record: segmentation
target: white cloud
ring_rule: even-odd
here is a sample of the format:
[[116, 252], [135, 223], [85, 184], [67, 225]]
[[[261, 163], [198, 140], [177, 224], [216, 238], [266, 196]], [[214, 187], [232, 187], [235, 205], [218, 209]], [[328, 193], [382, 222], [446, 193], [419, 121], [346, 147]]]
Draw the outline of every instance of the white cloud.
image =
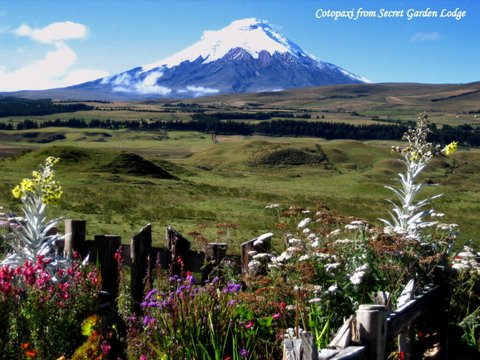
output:
[[0, 65], [0, 91], [37, 90], [41, 90], [69, 86], [97, 79], [108, 75], [107, 71], [92, 69], [80, 69], [74, 67], [77, 61], [77, 55], [75, 51], [65, 43], [66, 40], [79, 39], [84, 39], [87, 35], [87, 26], [69, 21], [53, 23], [43, 28], [33, 28], [25, 24], [11, 31], [14, 35], [27, 37], [36, 42], [47, 44], [54, 47], [48, 51], [43, 58], [30, 60], [15, 70], [7, 70]]
[[43, 43], [54, 43], [60, 41], [75, 39], [84, 39], [87, 34], [87, 28], [85, 25], [69, 21], [59, 22], [53, 23], [43, 28], [32, 28], [28, 25], [24, 24], [12, 31], [15, 35], [28, 37], [35, 41]]
[[155, 71], [147, 75], [143, 81], [136, 84], [135, 87], [137, 91], [142, 94], [150, 94], [167, 95], [171, 93], [171, 89], [163, 86], [155, 85], [158, 79], [163, 76], [163, 73], [159, 71]]
[[199, 97], [201, 96], [215, 94], [219, 92], [219, 90], [217, 89], [200, 86], [198, 86], [188, 85], [185, 90], [180, 90], [177, 92], [182, 93], [189, 93], [187, 92], [193, 93], [194, 98], [195, 97]]
[[155, 71], [150, 73], [142, 80], [135, 77], [133, 79], [130, 73], [122, 73], [117, 76], [103, 79], [101, 84], [107, 84], [109, 83], [113, 85], [113, 90], [117, 92], [134, 92], [142, 94], [162, 95], [163, 96], [168, 95], [173, 91], [169, 88], [164, 86], [157, 85], [156, 83], [159, 78], [163, 76], [163, 73], [160, 71]]
[[440, 40], [442, 37], [440, 33], [436, 32], [417, 32], [412, 38], [412, 42], [434, 41]]

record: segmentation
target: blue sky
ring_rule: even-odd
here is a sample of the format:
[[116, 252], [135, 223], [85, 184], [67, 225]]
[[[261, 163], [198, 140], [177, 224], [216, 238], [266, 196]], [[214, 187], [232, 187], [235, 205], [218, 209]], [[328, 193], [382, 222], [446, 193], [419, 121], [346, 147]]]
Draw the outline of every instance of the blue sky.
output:
[[[466, 83], [480, 80], [480, 0], [299, 0], [203, 0], [172, 1], [150, 0], [55, 0], [0, 0], [0, 91], [43, 88], [63, 86], [117, 73], [168, 57], [199, 40], [204, 30], [218, 30], [238, 19], [254, 17], [266, 20], [281, 33], [315, 56], [376, 82]], [[352, 11], [355, 18], [360, 9], [375, 11], [375, 17], [363, 17], [358, 19], [322, 17], [320, 9], [324, 11]], [[408, 20], [408, 11], [420, 12], [429, 9], [437, 12], [437, 17], [418, 17]], [[458, 9], [466, 14], [460, 19], [441, 17], [441, 13]], [[403, 16], [389, 18], [379, 17], [382, 9], [403, 12]]]

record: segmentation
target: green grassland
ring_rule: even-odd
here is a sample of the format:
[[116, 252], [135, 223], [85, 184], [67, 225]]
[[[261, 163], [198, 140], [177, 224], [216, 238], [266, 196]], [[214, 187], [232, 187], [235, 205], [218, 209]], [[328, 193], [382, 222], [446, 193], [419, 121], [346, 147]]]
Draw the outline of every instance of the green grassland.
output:
[[[393, 142], [381, 141], [324, 140], [319, 138], [244, 136], [218, 136], [215, 144], [210, 134], [191, 132], [95, 129], [44, 128], [18, 131], [0, 131], [0, 205], [18, 212], [18, 202], [11, 198], [11, 188], [50, 155], [61, 157], [56, 173], [64, 188], [64, 196], [59, 206], [51, 208], [51, 216], [88, 219], [88, 237], [103, 233], [119, 234], [126, 243], [132, 234], [148, 222], [153, 224], [155, 244], [163, 244], [165, 224], [171, 224], [184, 234], [198, 229], [209, 241], [226, 241], [233, 247], [264, 232], [275, 231], [279, 215], [274, 211], [264, 209], [267, 204], [278, 203], [285, 208], [296, 204], [314, 209], [317, 204], [323, 204], [348, 216], [363, 218], [378, 224], [377, 218], [386, 217], [392, 195], [384, 186], [397, 184], [397, 173], [403, 169], [397, 155], [389, 151]], [[427, 111], [431, 122], [438, 126], [470, 124], [475, 127], [480, 125], [480, 82], [461, 85], [390, 84], [343, 85], [265, 93], [226, 95], [193, 99], [90, 103], [95, 110], [40, 116], [4, 117], [0, 121], [14, 124], [27, 119], [37, 121], [74, 118], [127, 121], [188, 120], [196, 113], [226, 113], [289, 112], [299, 117], [308, 113], [311, 121], [343, 122], [359, 125], [390, 121], [414, 121], [420, 112]], [[480, 149], [462, 149], [450, 158], [440, 157], [434, 160], [422, 177], [427, 184], [439, 184], [425, 187], [423, 195], [444, 193], [434, 204], [435, 210], [446, 213], [446, 221], [460, 224], [460, 242], [472, 241], [478, 243], [478, 218], [480, 214]], [[226, 222], [238, 224], [238, 229], [219, 235], [217, 224]], [[281, 233], [276, 231], [276, 243], [281, 244]]]
[[[19, 180], [30, 175], [31, 171], [49, 155], [60, 157], [61, 161], [57, 167], [57, 177], [64, 187], [64, 195], [59, 205], [51, 208], [50, 215], [88, 220], [87, 235], [89, 239], [98, 233], [119, 234], [125, 242], [146, 223], [153, 223], [155, 244], [164, 244], [164, 225], [171, 224], [184, 234], [198, 229], [209, 241], [226, 241], [235, 249], [241, 243], [264, 232], [276, 230], [277, 212], [264, 209], [267, 204], [278, 203], [285, 207], [299, 205], [314, 209], [316, 205], [323, 204], [346, 215], [361, 218], [378, 223], [377, 217], [387, 217], [388, 203], [384, 200], [393, 196], [383, 185], [397, 185], [396, 172], [403, 170], [397, 156], [389, 151], [391, 143], [342, 140], [327, 141], [316, 138], [218, 136], [215, 144], [209, 135], [193, 132], [170, 132], [92, 129], [47, 128], [34, 131], [38, 133], [61, 133], [66, 138], [48, 143], [3, 141], [1, 147], [0, 174], [0, 203], [7, 209], [18, 210], [18, 202], [12, 198], [10, 190]], [[480, 151], [473, 149], [460, 151], [451, 158], [437, 158], [425, 173], [424, 181], [439, 185], [426, 187], [423, 194], [445, 193], [434, 205], [435, 210], [447, 213], [446, 221], [460, 224], [462, 242], [470, 240], [477, 241], [480, 187], [476, 180], [480, 167]], [[219, 235], [217, 224], [226, 222], [237, 224], [239, 229]], [[9, 134], [23, 135], [29, 131], [8, 131]], [[276, 232], [276, 243], [281, 244], [281, 232]]]

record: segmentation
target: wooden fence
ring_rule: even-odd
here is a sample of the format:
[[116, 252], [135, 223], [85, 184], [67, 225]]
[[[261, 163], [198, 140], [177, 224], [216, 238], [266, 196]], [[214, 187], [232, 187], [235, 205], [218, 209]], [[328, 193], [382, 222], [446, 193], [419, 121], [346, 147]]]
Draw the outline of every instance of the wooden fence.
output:
[[[447, 320], [446, 312], [449, 302], [445, 286], [439, 281], [438, 285], [425, 288], [422, 294], [414, 296], [415, 288], [413, 282], [407, 285], [399, 299], [397, 309], [390, 313], [385, 304], [365, 304], [360, 306], [355, 316], [350, 317], [339, 330], [327, 349], [317, 350], [315, 346], [313, 336], [307, 332], [300, 333], [298, 338], [284, 340], [284, 360], [385, 360], [391, 350], [388, 345], [398, 337], [398, 348], [404, 360], [412, 360], [414, 337], [412, 333], [412, 324], [421, 317], [431, 314], [430, 322], [439, 342], [440, 353], [435, 359], [446, 359], [448, 350], [446, 338]], [[208, 243], [203, 251], [192, 251], [190, 242], [181, 234], [170, 226], [166, 226], [165, 247], [152, 247], [152, 226], [148, 224], [132, 237], [129, 244], [122, 244], [119, 235], [95, 235], [93, 241], [86, 241], [86, 220], [65, 220], [65, 229], [64, 252], [69, 255], [77, 251], [83, 259], [88, 255], [89, 261], [100, 265], [102, 281], [102, 291], [108, 294], [107, 300], [114, 301], [118, 292], [118, 265], [114, 255], [120, 250], [123, 257], [124, 265], [131, 267], [130, 289], [133, 302], [133, 311], [139, 312], [148, 276], [154, 267], [168, 270], [170, 274], [178, 274], [182, 271], [201, 272], [203, 282], [211, 273], [227, 256], [227, 243]], [[228, 256], [229, 260], [238, 265], [239, 271], [245, 279], [249, 272], [248, 266], [254, 252], [270, 252], [272, 234], [268, 233], [243, 243], [240, 256]]]
[[[206, 244], [204, 251], [193, 251], [189, 240], [170, 226], [166, 226], [165, 247], [152, 247], [152, 226], [148, 224], [132, 237], [129, 244], [122, 244], [120, 236], [116, 235], [95, 235], [93, 241], [86, 239], [86, 221], [67, 219], [65, 223], [65, 237], [63, 246], [65, 254], [70, 255], [76, 252], [83, 258], [89, 257], [89, 262], [99, 264], [102, 278], [102, 291], [107, 295], [107, 299], [114, 301], [118, 293], [118, 263], [114, 256], [119, 250], [123, 258], [123, 263], [131, 268], [130, 286], [134, 307], [133, 311], [138, 311], [143, 297], [148, 275], [154, 267], [168, 270], [170, 274], [179, 274], [183, 271], [202, 273], [202, 281], [206, 281], [212, 272], [227, 256], [228, 245], [224, 243], [210, 243]], [[252, 251], [261, 252], [270, 252], [272, 234], [268, 233], [241, 244], [241, 256], [228, 255], [228, 259], [244, 277], [248, 275], [248, 265], [252, 258]]]
[[330, 343], [328, 348], [317, 351], [314, 347], [313, 342], [306, 334], [302, 334], [299, 339], [285, 339], [284, 344], [284, 360], [382, 360], [387, 359], [392, 350], [391, 344], [397, 340], [397, 352], [401, 353], [401, 358], [405, 360], [414, 360], [414, 349], [415, 337], [413, 324], [421, 318], [426, 318], [430, 327], [430, 332], [435, 334], [437, 352], [435, 359], [447, 359], [448, 353], [447, 335], [448, 321], [447, 312], [449, 301], [447, 289], [443, 284], [426, 287], [421, 295], [414, 296], [415, 288], [413, 281], [407, 285], [399, 298], [397, 310], [389, 312], [385, 304], [368, 304], [360, 305], [355, 316], [351, 316], [338, 331], [336, 336]]

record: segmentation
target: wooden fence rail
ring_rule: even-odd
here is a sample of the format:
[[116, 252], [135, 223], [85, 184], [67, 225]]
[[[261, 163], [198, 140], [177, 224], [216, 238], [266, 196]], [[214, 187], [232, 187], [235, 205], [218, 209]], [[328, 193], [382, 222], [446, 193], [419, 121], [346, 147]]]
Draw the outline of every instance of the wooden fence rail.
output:
[[[396, 310], [389, 313], [385, 305], [371, 304], [361, 305], [354, 316], [347, 320], [337, 333], [337, 335], [331, 342], [328, 349], [323, 349], [318, 352], [318, 357], [313, 357], [305, 354], [313, 351], [298, 350], [294, 355], [288, 354], [293, 351], [290, 342], [286, 340], [284, 344], [284, 359], [307, 360], [386, 360], [392, 349], [388, 346], [396, 337], [400, 338], [398, 351], [402, 353], [403, 359], [414, 359], [412, 351], [412, 337], [407, 340], [401, 336], [406, 336], [410, 331], [412, 324], [421, 317], [430, 316], [429, 321], [432, 328], [436, 334], [440, 351], [435, 359], [447, 359], [448, 351], [446, 338], [448, 325], [446, 311], [449, 300], [444, 285], [438, 285], [427, 288], [423, 294], [413, 297], [413, 286], [410, 293], [406, 293], [410, 298]], [[297, 345], [297, 349], [304, 349], [307, 345]]]

